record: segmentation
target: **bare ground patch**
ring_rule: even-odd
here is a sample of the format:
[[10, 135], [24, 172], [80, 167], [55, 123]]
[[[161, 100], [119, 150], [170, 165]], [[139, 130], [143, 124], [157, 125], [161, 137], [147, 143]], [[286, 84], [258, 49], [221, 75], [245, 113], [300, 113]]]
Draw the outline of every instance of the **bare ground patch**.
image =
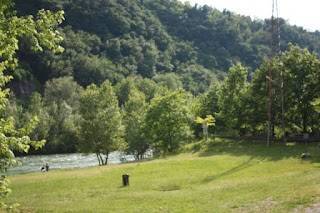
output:
[[299, 207], [292, 212], [294, 213], [319, 213], [320, 211], [320, 203], [315, 203], [317, 204], [314, 204], [308, 207]]
[[278, 205], [278, 203], [270, 197], [264, 200], [253, 203], [247, 204], [242, 206], [236, 207], [233, 210], [233, 212], [239, 213], [252, 212], [262, 212], [266, 213], [270, 211], [272, 209]]

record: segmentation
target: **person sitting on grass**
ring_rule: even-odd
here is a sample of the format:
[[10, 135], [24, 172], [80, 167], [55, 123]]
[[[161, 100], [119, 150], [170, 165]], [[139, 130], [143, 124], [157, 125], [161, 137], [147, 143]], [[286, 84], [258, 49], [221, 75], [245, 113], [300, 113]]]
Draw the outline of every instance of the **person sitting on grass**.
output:
[[49, 171], [49, 165], [47, 163], [41, 167], [41, 171], [44, 172], [45, 171]]

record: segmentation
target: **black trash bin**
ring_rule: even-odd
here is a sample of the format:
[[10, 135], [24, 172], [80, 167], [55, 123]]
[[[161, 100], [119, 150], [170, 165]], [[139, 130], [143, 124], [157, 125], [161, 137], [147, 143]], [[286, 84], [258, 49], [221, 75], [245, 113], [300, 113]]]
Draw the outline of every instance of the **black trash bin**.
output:
[[123, 176], [122, 174], [123, 186], [129, 186], [129, 175], [128, 174], [124, 174]]

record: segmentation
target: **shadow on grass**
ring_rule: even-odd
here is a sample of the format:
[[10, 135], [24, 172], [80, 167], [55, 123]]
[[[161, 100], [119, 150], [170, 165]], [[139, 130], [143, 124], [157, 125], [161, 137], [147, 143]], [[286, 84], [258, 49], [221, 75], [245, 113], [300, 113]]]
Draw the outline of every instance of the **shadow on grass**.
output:
[[153, 161], [156, 159], [152, 157], [151, 158], [137, 159], [139, 160], [127, 161], [122, 162], [119, 164], [135, 164], [144, 163], [148, 162]]
[[215, 175], [207, 177], [202, 180], [202, 184], [203, 183], [205, 184], [217, 179], [221, 178], [225, 176], [227, 176], [240, 171], [248, 168], [252, 166], [253, 164], [249, 163], [254, 159], [252, 158], [249, 159], [249, 160], [229, 170], [220, 174]]
[[202, 141], [194, 144], [188, 149], [194, 153], [199, 153], [199, 156], [202, 157], [225, 154], [236, 156], [248, 156], [252, 158], [258, 158], [271, 161], [276, 161], [288, 158], [292, 158], [301, 159], [301, 155], [304, 153], [310, 153], [311, 157], [303, 161], [307, 160], [313, 163], [320, 162], [320, 143], [312, 142], [306, 144], [304, 143], [297, 143], [292, 142], [288, 143], [278, 142], [272, 142], [268, 147], [266, 142], [251, 141], [227, 139], [218, 139], [212, 140]]

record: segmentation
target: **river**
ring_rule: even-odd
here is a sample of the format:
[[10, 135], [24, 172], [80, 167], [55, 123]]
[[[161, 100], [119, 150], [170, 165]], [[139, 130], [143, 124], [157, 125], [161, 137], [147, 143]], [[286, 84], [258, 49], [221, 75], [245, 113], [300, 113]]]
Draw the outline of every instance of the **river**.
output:
[[[16, 157], [16, 160], [20, 161], [23, 164], [21, 165], [10, 168], [7, 174], [10, 175], [28, 173], [37, 172], [41, 171], [41, 167], [45, 164], [49, 164], [49, 170], [66, 169], [82, 168], [94, 166], [98, 166], [98, 161], [95, 154], [89, 154], [73, 153], [71, 154], [66, 154], [44, 155], [35, 155], [20, 157]], [[131, 155], [126, 155], [120, 152], [114, 152], [109, 155], [108, 164], [118, 164], [118, 163], [134, 161], [136, 159]]]

